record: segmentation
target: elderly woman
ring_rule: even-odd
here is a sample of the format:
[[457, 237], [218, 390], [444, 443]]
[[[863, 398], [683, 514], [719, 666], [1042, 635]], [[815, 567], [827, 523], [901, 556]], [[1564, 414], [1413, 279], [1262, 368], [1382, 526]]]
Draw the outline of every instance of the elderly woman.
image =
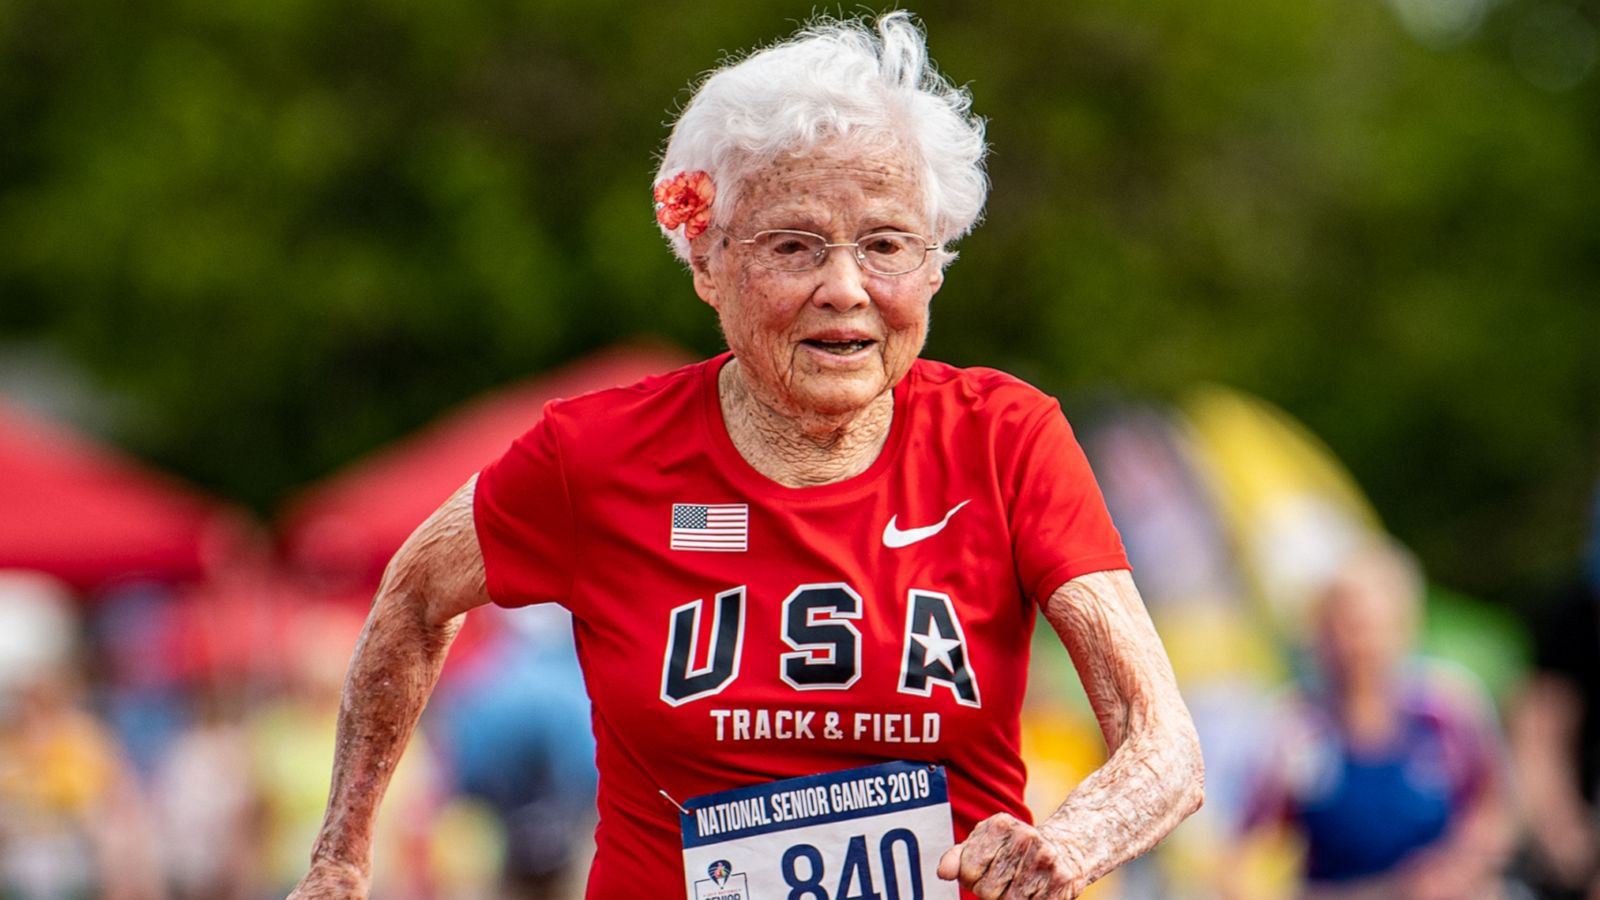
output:
[[[571, 610], [593, 712], [601, 788], [589, 897], [955, 897], [956, 885], [979, 897], [1068, 897], [1151, 846], [1201, 803], [1202, 767], [1194, 731], [1094, 480], [1056, 402], [1007, 374], [920, 361], [932, 302], [953, 254], [945, 247], [976, 223], [985, 197], [983, 133], [965, 95], [929, 69], [921, 33], [903, 12], [876, 23], [824, 23], [709, 76], [673, 128], [655, 191], [658, 220], [720, 323], [730, 352], [640, 384], [549, 404], [540, 422], [421, 526], [391, 563], [349, 675], [328, 815], [298, 897], [362, 895], [366, 886], [371, 828], [383, 787], [416, 722], [463, 613], [479, 604], [561, 603]], [[1018, 740], [1030, 638], [1040, 606], [1075, 661], [1112, 753], [1045, 822], [1030, 825]]]

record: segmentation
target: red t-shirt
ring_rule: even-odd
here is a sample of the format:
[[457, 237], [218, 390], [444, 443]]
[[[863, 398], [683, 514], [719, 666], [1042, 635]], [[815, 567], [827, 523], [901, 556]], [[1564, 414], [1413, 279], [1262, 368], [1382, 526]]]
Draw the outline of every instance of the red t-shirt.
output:
[[1003, 810], [1027, 820], [1018, 727], [1036, 604], [1073, 577], [1128, 565], [1092, 474], [1056, 401], [1007, 374], [919, 360], [896, 388], [890, 437], [871, 468], [842, 482], [802, 488], [783, 487], [755, 471], [734, 448], [721, 416], [716, 379], [727, 354], [634, 385], [550, 403], [541, 421], [479, 475], [474, 514], [492, 600], [504, 607], [555, 601], [569, 607], [592, 706], [601, 789], [589, 897], [680, 896], [684, 883], [677, 813], [671, 802], [749, 784], [900, 759], [940, 762], [947, 767], [957, 839], [987, 816]]

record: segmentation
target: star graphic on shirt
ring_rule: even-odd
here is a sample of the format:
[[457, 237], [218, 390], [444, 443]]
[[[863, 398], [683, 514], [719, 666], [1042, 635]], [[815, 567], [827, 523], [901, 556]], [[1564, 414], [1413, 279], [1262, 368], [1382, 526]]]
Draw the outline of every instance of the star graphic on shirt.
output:
[[927, 668], [934, 660], [941, 663], [953, 673], [956, 669], [950, 652], [962, 645], [961, 640], [944, 637], [936, 618], [929, 622], [931, 634], [927, 635], [912, 633], [911, 638], [920, 644], [924, 650], [923, 668]]

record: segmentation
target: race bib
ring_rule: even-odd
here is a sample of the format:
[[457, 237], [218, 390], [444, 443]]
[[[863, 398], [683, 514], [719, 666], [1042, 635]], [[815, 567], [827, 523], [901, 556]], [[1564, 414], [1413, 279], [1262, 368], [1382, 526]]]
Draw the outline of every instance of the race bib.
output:
[[892, 762], [868, 767], [771, 782], [692, 798], [681, 816], [687, 896], [693, 900], [959, 900], [958, 886], [935, 876], [938, 858], [955, 842], [944, 767], [920, 763]]

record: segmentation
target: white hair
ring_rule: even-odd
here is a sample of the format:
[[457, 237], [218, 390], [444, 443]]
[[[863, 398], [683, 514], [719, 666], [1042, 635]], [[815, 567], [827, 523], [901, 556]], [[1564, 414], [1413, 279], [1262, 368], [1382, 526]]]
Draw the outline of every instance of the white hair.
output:
[[[863, 147], [894, 146], [909, 152], [921, 175], [925, 213], [937, 244], [953, 241], [969, 232], [981, 217], [989, 185], [982, 162], [986, 151], [983, 120], [970, 114], [971, 95], [937, 72], [928, 59], [924, 34], [906, 11], [893, 11], [877, 19], [876, 34], [864, 20], [817, 19], [789, 39], [722, 66], [705, 77], [675, 123], [656, 176], [656, 184], [685, 171], [706, 171], [716, 188], [711, 222], [725, 225], [745, 176], [783, 156], [802, 154], [836, 140], [860, 141]], [[680, 228], [664, 231], [679, 258], [689, 261], [689, 245]]]

